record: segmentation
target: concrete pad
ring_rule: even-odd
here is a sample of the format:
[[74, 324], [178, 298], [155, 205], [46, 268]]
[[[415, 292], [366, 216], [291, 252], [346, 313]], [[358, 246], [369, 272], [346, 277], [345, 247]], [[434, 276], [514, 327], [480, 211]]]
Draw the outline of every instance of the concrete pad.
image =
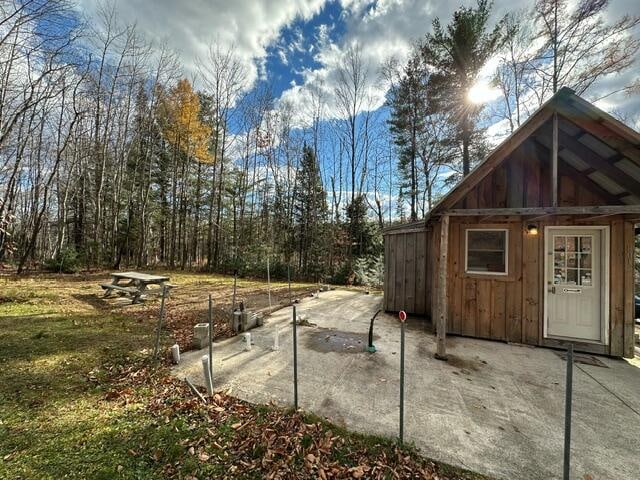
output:
[[[418, 320], [409, 320], [406, 339], [405, 441], [413, 442], [425, 456], [500, 478], [511, 479], [541, 479], [562, 478], [565, 362], [551, 350], [457, 337], [448, 338], [449, 363], [434, 360], [435, 339]], [[381, 297], [346, 291], [321, 292], [320, 298], [305, 299], [297, 308], [314, 326], [298, 326], [300, 407], [353, 430], [393, 437], [398, 435], [400, 326], [395, 317], [382, 313], [377, 317], [374, 330], [377, 353], [365, 353], [370, 318], [381, 306]], [[640, 362], [599, 357], [607, 368], [577, 363], [574, 370], [574, 385], [572, 449], [572, 478], [637, 480], [640, 476]], [[246, 353], [239, 336], [214, 344], [214, 383], [217, 390], [231, 389], [232, 394], [251, 402], [293, 405], [292, 341], [291, 308], [286, 308], [267, 318], [263, 327], [251, 330], [254, 347]], [[173, 373], [203, 385], [201, 357], [208, 349], [186, 353]], [[280, 351], [271, 351], [276, 324], [280, 332]]]

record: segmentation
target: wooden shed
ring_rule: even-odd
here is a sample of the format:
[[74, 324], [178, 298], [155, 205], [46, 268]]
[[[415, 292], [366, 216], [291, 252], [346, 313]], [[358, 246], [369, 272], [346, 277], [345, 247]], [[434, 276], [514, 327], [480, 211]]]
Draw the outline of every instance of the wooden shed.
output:
[[425, 220], [385, 229], [385, 310], [403, 310], [435, 321], [445, 333], [540, 346], [561, 347], [571, 342], [578, 351], [617, 356], [634, 356], [634, 295], [635, 223], [640, 221], [640, 134], [578, 96], [567, 87], [560, 90], [433, 207]]

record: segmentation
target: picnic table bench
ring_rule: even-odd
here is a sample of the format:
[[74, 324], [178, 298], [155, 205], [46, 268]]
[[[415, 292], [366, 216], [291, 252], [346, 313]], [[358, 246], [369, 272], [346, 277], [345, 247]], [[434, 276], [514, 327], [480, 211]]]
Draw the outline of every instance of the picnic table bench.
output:
[[[136, 272], [115, 272], [111, 274], [112, 282], [99, 285], [105, 290], [104, 297], [109, 297], [113, 291], [132, 297], [132, 303], [138, 303], [143, 295], [155, 290], [162, 292], [164, 288], [171, 288], [175, 286], [170, 284], [167, 276], [154, 275]], [[160, 288], [149, 290], [148, 287], [152, 285], [158, 285]]]

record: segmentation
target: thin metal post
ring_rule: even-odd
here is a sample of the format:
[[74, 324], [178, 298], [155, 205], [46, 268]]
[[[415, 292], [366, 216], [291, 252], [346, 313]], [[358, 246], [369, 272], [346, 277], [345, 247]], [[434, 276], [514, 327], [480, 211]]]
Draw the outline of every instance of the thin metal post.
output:
[[162, 290], [162, 294], [161, 305], [158, 320], [156, 336], [155, 344], [154, 349], [154, 358], [156, 358], [159, 350], [160, 338], [161, 331], [165, 310], [165, 306], [167, 287], [163, 285]]
[[237, 279], [237, 269], [234, 269], [234, 282], [233, 289], [232, 308], [232, 315], [234, 311], [235, 312], [236, 299]]
[[208, 307], [209, 339], [208, 337], [209, 345], [209, 373], [213, 384], [213, 341], [214, 337], [212, 307], [212, 297], [209, 293], [208, 303]]
[[204, 403], [206, 404], [207, 402], [205, 398], [189, 380], [186, 376], [184, 379], [187, 384], [192, 392], [193, 393]]
[[569, 480], [570, 476], [570, 456], [571, 434], [572, 397], [573, 369], [573, 345], [571, 342], [568, 348], [566, 362], [567, 364], [565, 396], [565, 420], [564, 443], [564, 454], [563, 477], [564, 480]]
[[272, 306], [271, 293], [270, 274], [270, 271], [269, 256], [267, 256], [267, 273], [268, 289], [268, 293], [269, 307], [271, 310]]
[[399, 442], [402, 446], [403, 443], [404, 431], [404, 369], [405, 347], [405, 322], [401, 320], [401, 335], [400, 358], [400, 397], [399, 438]]
[[291, 286], [290, 266], [291, 265], [287, 265], [287, 266], [288, 287], [289, 303], [290, 304], [292, 304], [291, 287]]
[[297, 360], [297, 322], [296, 307], [294, 304], [293, 309], [293, 357], [294, 365], [293, 363], [294, 373], [294, 404], [296, 411], [298, 408], [298, 383]]

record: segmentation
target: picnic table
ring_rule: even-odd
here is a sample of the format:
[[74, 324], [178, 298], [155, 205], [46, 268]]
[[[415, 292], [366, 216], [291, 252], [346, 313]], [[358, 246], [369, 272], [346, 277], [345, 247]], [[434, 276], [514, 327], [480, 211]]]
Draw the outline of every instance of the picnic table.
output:
[[108, 297], [114, 291], [124, 295], [128, 295], [132, 296], [132, 303], [134, 304], [139, 302], [142, 296], [150, 291], [148, 287], [152, 285], [158, 285], [159, 288], [150, 290], [152, 291], [156, 290], [162, 292], [165, 287], [171, 288], [174, 286], [169, 283], [169, 276], [154, 275], [130, 271], [132, 272], [117, 272], [111, 273], [111, 283], [100, 284], [105, 291], [105, 297]]

